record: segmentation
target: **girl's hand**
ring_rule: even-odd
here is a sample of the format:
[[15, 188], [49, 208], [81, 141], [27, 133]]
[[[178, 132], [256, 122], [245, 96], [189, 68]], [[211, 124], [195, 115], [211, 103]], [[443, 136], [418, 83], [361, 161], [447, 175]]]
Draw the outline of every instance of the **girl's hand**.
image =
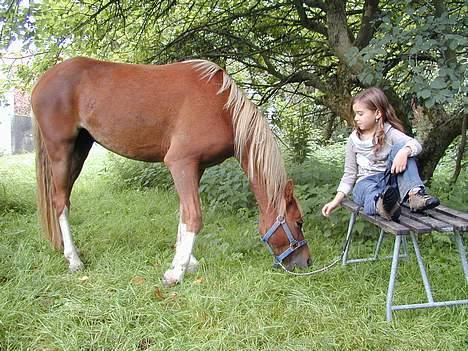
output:
[[393, 161], [391, 169], [391, 173], [394, 174], [398, 174], [402, 172], [406, 169], [407, 163], [408, 158], [411, 152], [408, 147], [405, 147], [400, 150], [397, 153]]
[[322, 215], [326, 217], [330, 217], [329, 216], [336, 208], [340, 204], [337, 204], [333, 201], [331, 201], [323, 206], [322, 211]]
[[342, 192], [338, 191], [334, 199], [323, 206], [322, 210], [322, 214], [326, 217], [328, 217], [341, 203], [345, 196], [346, 195]]

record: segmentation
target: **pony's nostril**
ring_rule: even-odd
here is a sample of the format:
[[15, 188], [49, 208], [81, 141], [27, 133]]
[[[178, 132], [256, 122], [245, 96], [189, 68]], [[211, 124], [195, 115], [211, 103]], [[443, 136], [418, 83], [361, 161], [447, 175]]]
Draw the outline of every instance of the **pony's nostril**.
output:
[[311, 266], [312, 264], [312, 259], [310, 258], [308, 258], [307, 262], [307, 266]]

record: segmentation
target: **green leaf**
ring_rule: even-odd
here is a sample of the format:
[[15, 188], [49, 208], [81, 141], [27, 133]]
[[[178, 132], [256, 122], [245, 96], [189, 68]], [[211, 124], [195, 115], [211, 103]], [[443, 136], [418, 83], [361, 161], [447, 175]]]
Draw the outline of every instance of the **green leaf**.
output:
[[434, 89], [442, 89], [446, 87], [447, 86], [447, 82], [440, 78], [435, 78], [430, 84], [430, 86]]
[[425, 90], [422, 90], [418, 92], [418, 96], [424, 99], [427, 99], [430, 95], [431, 97], [431, 90], [427, 89], [423, 89]]

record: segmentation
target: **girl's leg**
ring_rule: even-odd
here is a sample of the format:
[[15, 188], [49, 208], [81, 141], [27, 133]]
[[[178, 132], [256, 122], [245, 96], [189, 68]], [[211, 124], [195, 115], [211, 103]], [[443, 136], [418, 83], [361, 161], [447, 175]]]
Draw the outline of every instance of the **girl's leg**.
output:
[[[399, 174], [398, 173], [397, 179], [401, 202], [405, 201], [408, 197], [409, 206], [412, 211], [421, 211], [427, 209], [433, 208], [439, 205], [440, 201], [436, 198], [427, 194], [426, 194], [424, 185], [420, 177], [416, 162], [413, 157], [408, 158], [406, 170]], [[387, 161], [387, 169], [390, 169], [396, 154], [405, 144], [397, 144], [393, 146]]]
[[383, 173], [379, 173], [365, 178], [360, 181], [354, 186], [353, 193], [353, 201], [359, 205], [363, 207], [364, 211], [367, 215], [376, 215], [376, 200], [378, 196], [384, 189], [385, 185], [385, 181], [382, 181]]
[[[418, 188], [424, 189], [424, 185], [419, 175], [419, 173], [415, 159], [413, 157], [409, 157], [407, 163], [406, 170], [401, 173], [397, 176], [398, 187], [400, 194], [400, 199], [404, 200], [408, 194], [411, 189]], [[391, 168], [393, 161], [397, 153], [405, 144], [394, 144], [387, 160], [387, 169]]]

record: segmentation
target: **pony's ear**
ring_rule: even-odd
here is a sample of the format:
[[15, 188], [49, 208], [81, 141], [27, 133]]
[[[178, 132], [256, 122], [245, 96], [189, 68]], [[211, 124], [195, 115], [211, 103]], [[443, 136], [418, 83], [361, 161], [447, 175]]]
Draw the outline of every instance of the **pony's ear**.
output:
[[292, 180], [290, 179], [289, 179], [286, 184], [285, 189], [285, 197], [286, 203], [288, 203], [292, 201], [294, 196], [293, 191], [294, 185]]

